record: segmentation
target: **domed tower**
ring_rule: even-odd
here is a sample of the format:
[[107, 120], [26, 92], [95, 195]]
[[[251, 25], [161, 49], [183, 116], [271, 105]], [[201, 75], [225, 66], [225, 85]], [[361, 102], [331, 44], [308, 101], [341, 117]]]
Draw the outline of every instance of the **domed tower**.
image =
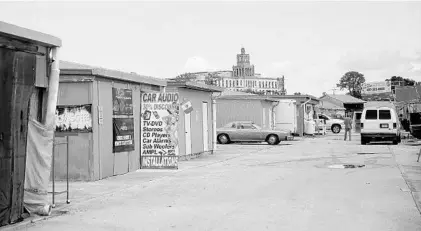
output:
[[235, 66], [233, 66], [233, 76], [236, 77], [251, 77], [255, 75], [254, 70], [254, 65], [250, 65], [250, 56], [248, 53], [247, 55], [244, 47], [241, 48], [241, 53], [239, 54], [237, 54], [237, 65]]

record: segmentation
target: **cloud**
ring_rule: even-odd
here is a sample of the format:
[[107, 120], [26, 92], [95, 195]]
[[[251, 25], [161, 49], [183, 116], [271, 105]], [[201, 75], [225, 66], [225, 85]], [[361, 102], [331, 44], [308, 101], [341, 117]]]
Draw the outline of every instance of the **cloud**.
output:
[[186, 72], [194, 72], [209, 71], [212, 69], [211, 66], [207, 60], [202, 57], [198, 56], [194, 56], [187, 59], [186, 63], [185, 63], [183, 71]]
[[412, 57], [413, 57], [413, 61], [410, 62], [410, 63], [412, 67], [411, 71], [420, 75], [421, 75], [421, 51], [419, 51], [415, 53]]
[[342, 56], [338, 63], [339, 67], [346, 71], [350, 71], [352, 70], [361, 72], [367, 76], [369, 75], [375, 79], [383, 79], [395, 75], [400, 75], [406, 77], [421, 77], [421, 52], [415, 52], [411, 51], [407, 52], [403, 51], [367, 51], [363, 52], [350, 52]]
[[276, 61], [263, 66], [263, 67], [260, 72], [257, 68], [255, 72], [260, 73], [264, 76], [274, 77], [278, 77], [286, 74], [291, 72], [294, 67], [293, 63], [290, 61]]

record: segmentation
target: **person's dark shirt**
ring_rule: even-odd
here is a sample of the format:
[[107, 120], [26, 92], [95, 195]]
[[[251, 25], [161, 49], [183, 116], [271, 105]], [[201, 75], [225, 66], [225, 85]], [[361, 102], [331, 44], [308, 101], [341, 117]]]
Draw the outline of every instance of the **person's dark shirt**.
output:
[[345, 129], [351, 129], [352, 127], [352, 123], [351, 118], [347, 117], [345, 118], [344, 119]]

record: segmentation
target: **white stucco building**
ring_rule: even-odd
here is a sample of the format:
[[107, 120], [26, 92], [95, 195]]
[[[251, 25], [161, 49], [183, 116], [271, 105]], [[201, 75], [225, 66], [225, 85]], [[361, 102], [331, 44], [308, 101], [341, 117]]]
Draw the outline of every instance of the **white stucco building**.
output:
[[284, 77], [277, 77], [273, 78], [269, 77], [263, 77], [259, 74], [255, 72], [255, 66], [250, 64], [250, 55], [245, 53], [245, 49], [241, 47], [241, 53], [237, 55], [237, 65], [232, 66], [232, 71], [227, 70], [225, 71], [201, 72], [191, 73], [191, 74], [195, 75], [197, 80], [205, 80], [205, 77], [212, 76], [212, 84], [221, 87], [234, 91], [238, 91], [262, 94], [269, 95], [286, 95]]

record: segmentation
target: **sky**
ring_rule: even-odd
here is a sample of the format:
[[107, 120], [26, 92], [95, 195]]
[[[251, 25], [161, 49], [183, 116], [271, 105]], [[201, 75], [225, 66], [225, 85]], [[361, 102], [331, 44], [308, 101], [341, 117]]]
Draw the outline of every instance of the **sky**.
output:
[[341, 77], [348, 71], [357, 71], [364, 74], [367, 82], [384, 80], [396, 75], [421, 81], [421, 2], [284, 2], [219, 1], [115, 2], [48, 2], [30, 1], [26, 2], [0, 2], [0, 20], [10, 23], [56, 36], [62, 39], [63, 43], [59, 59], [162, 78], [170, 78], [186, 72], [221, 70], [231, 70], [242, 47], [250, 54], [250, 62], [255, 65], [255, 71], [266, 77], [274, 77], [285, 76], [285, 86], [289, 94], [297, 92], [319, 96], [324, 92], [331, 93]]

